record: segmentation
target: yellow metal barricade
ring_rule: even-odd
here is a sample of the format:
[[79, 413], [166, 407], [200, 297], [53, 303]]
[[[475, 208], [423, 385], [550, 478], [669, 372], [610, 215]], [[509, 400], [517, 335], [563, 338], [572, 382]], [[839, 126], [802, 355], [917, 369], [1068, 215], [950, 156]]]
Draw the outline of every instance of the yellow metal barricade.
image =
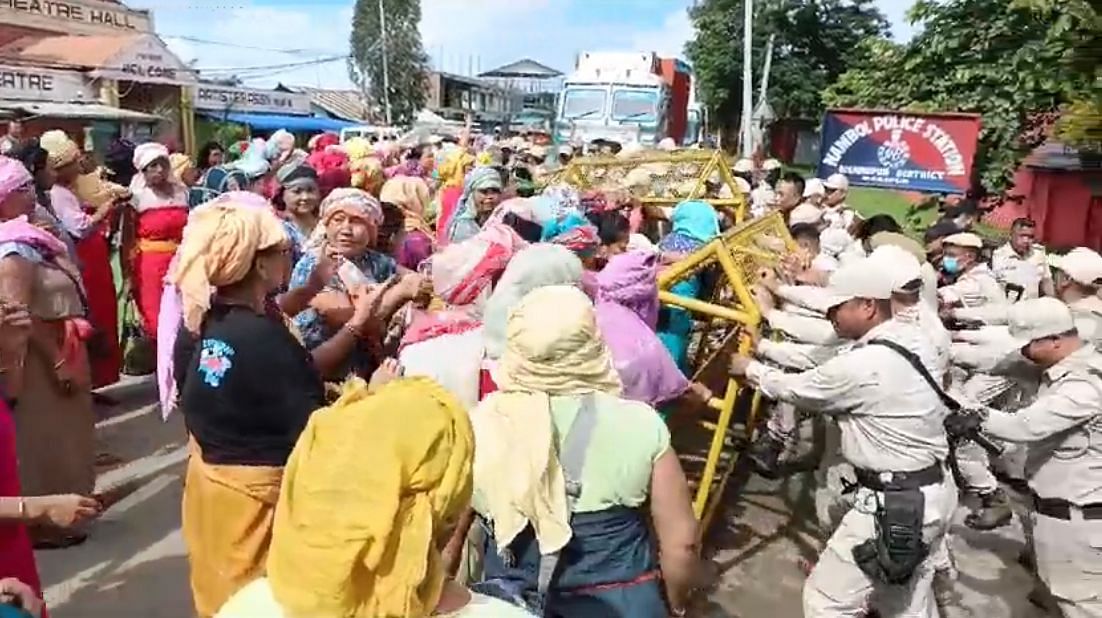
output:
[[[698, 329], [693, 380], [703, 382], [719, 393], [715, 382], [722, 381], [723, 393], [709, 401], [709, 407], [719, 413], [714, 421], [707, 418], [698, 421], [698, 426], [712, 432], [703, 467], [699, 474], [694, 501], [694, 511], [702, 523], [701, 532], [707, 529], [722, 497], [728, 479], [738, 459], [738, 453], [726, 448], [741, 385], [726, 375], [727, 359], [732, 352], [748, 353], [762, 317], [751, 290], [762, 268], [775, 267], [786, 253], [795, 250], [795, 245], [780, 214], [772, 214], [736, 226], [694, 253], [663, 271], [659, 277], [659, 298], [662, 303], [682, 308], [707, 321], [708, 328]], [[720, 269], [721, 273], [712, 298], [704, 300], [674, 294], [669, 290], [676, 284], [712, 266]], [[745, 443], [750, 440], [757, 420], [759, 396], [754, 393], [741, 437]], [[729, 331], [716, 343], [711, 337], [716, 321]]]
[[698, 198], [720, 208], [732, 211], [734, 222], [742, 222], [746, 215], [746, 200], [737, 187], [726, 155], [718, 150], [683, 149], [674, 151], [647, 151], [627, 157], [601, 156], [575, 158], [563, 168], [553, 173], [542, 181], [544, 185], [563, 183], [582, 189], [627, 189], [645, 205], [660, 206], [673, 206], [682, 201]]

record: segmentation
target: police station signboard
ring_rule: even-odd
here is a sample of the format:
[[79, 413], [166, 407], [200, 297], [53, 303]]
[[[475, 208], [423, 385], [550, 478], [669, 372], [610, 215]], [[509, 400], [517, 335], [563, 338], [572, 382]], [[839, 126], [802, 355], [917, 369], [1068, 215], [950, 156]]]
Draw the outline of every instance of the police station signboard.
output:
[[980, 116], [972, 114], [933, 114], [864, 110], [827, 110], [823, 120], [818, 176], [823, 179], [834, 173], [843, 173], [852, 184], [906, 190], [947, 193], [963, 193], [968, 189], [980, 126]]
[[196, 109], [221, 112], [253, 112], [309, 115], [310, 111], [310, 100], [308, 95], [275, 91], [247, 89], [204, 84], [200, 84], [195, 88], [194, 105]]

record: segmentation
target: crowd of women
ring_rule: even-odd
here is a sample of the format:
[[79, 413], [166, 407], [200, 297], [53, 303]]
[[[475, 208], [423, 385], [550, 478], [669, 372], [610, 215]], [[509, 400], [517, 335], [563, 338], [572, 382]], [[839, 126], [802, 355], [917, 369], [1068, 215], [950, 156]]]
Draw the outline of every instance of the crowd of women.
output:
[[[654, 616], [683, 615], [690, 592], [702, 579], [689, 487], [671, 443], [665, 418], [704, 405], [712, 394], [685, 377], [689, 316], [658, 308], [658, 269], [719, 235], [725, 217], [704, 201], [688, 201], [665, 213], [650, 212], [620, 186], [584, 193], [554, 183], [535, 196], [532, 183], [548, 172], [543, 148], [524, 143], [434, 139], [402, 149], [319, 134], [301, 149], [287, 131], [227, 148], [208, 143], [195, 161], [158, 143], [115, 143], [99, 168], [62, 131], [51, 131], [0, 158], [0, 365], [5, 409], [0, 416], [1, 501], [3, 573], [41, 593], [30, 547], [64, 547], [82, 541], [107, 501], [93, 495], [97, 462], [93, 403], [96, 389], [119, 380], [125, 344], [119, 317], [132, 303], [141, 331], [154, 345], [162, 413], [182, 412], [191, 445], [182, 510], [195, 608], [199, 616], [521, 616]], [[647, 218], [666, 217], [670, 230], [656, 245], [643, 232]]]

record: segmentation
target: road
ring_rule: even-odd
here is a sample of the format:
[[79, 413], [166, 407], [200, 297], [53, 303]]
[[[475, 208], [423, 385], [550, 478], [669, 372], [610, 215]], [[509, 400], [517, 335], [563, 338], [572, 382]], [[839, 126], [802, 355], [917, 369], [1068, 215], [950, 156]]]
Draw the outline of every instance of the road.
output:
[[[53, 618], [114, 618], [122, 615], [149, 618], [187, 618], [192, 616], [186, 556], [180, 528], [180, 505], [187, 441], [179, 415], [162, 422], [151, 379], [130, 379], [106, 392], [122, 402], [97, 425], [100, 449], [124, 459], [124, 466], [100, 474], [99, 488], [125, 486], [126, 496], [111, 507], [94, 527], [84, 546], [36, 554]], [[810, 487], [801, 476], [771, 483], [754, 478], [709, 543], [724, 575], [700, 614], [711, 618], [799, 617], [803, 575], [799, 561], [812, 559], [819, 544], [817, 532], [807, 521]], [[961, 575], [957, 585], [968, 611], [956, 615], [989, 618], [1036, 618], [1044, 615], [1025, 600], [1032, 581], [1016, 562], [1023, 538], [1017, 522], [994, 533], [974, 533], [960, 523], [964, 513], [960, 513], [953, 529], [953, 547]]]

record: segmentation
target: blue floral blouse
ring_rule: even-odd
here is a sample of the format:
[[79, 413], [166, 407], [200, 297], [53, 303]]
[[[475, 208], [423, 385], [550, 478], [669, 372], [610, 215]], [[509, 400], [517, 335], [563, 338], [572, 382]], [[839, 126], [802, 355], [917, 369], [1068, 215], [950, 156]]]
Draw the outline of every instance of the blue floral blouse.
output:
[[[293, 317], [294, 324], [302, 335], [303, 343], [308, 350], [313, 350], [336, 334], [337, 330], [328, 327], [318, 312], [311, 307]], [[358, 267], [367, 278], [376, 283], [381, 283], [396, 274], [397, 262], [390, 256], [370, 250], [363, 255], [349, 260]], [[290, 288], [305, 286], [318, 261], [317, 253], [307, 252], [297, 262], [291, 274]], [[374, 369], [375, 361], [365, 348], [356, 348], [346, 365], [346, 372], [355, 372], [367, 376]], [[334, 276], [323, 290], [349, 292], [339, 277]]]

